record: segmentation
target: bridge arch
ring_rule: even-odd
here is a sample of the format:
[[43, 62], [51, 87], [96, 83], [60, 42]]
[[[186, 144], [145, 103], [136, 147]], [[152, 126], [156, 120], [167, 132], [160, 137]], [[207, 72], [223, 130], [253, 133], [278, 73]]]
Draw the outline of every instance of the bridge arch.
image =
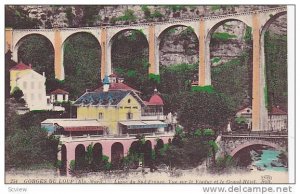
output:
[[261, 36], [262, 38], [264, 34], [268, 29], [273, 22], [278, 18], [284, 15], [287, 15], [287, 11], [281, 11], [273, 15], [270, 15], [270, 18], [266, 20], [266, 21], [262, 23]]
[[[169, 65], [178, 64], [198, 64], [200, 59], [199, 51], [199, 47], [202, 46], [199, 42], [199, 21], [194, 22], [186, 23], [179, 24], [181, 23], [176, 23], [165, 25], [158, 27], [157, 31], [157, 38], [155, 44], [155, 62], [156, 70], [155, 70], [158, 74], [162, 71], [165, 72], [169, 72], [162, 69], [168, 68]], [[164, 53], [166, 47], [170, 52]], [[174, 45], [171, 47], [167, 46], [169, 45]], [[165, 74], [161, 74], [162, 78]], [[197, 67], [196, 65], [192, 67]], [[195, 71], [196, 74], [196, 68]]]
[[[16, 42], [13, 48], [13, 60], [16, 60], [14, 61], [19, 62], [19, 49], [25, 41], [27, 39], [31, 37], [39, 37], [45, 40], [49, 43], [50, 43], [53, 51], [54, 53], [54, 46], [52, 41], [48, 37], [41, 33], [35, 32], [36, 33], [31, 33], [21, 37], [14, 42]], [[54, 61], [53, 62], [54, 64]]]
[[[118, 74], [122, 74], [121, 68], [127, 72], [129, 70], [135, 71], [139, 74], [146, 75], [148, 74], [148, 66], [146, 66], [148, 61], [149, 53], [149, 43], [147, 35], [143, 30], [136, 29], [130, 28], [125, 29], [121, 30], [116, 33], [109, 39], [106, 50], [107, 52], [107, 69], [113, 69]], [[126, 79], [128, 84], [132, 84], [133, 81], [129, 75]], [[107, 71], [108, 74], [111, 71]], [[144, 67], [143, 64], [146, 64]]]
[[[101, 46], [98, 40], [92, 33], [80, 31], [72, 34], [65, 39], [60, 48], [61, 58], [61, 67], [63, 76], [65, 79], [65, 83], [69, 88], [69, 92], [73, 95], [71, 98], [77, 97], [83, 90], [97, 87], [101, 79]], [[84, 83], [79, 86], [71, 83], [78, 82]]]
[[26, 35], [20, 34], [16, 35], [17, 37], [17, 38], [13, 40], [13, 48], [12, 46], [13, 57], [12, 57], [17, 63], [18, 61], [18, 50], [20, 46], [21, 46], [25, 39], [31, 36], [39, 36], [44, 38], [48, 40], [51, 44], [54, 50], [54, 43], [51, 37], [50, 38], [45, 34], [41, 32], [37, 31], [36, 32], [28, 33], [24, 34]]
[[230, 152], [230, 156], [234, 157], [235, 155], [236, 154], [243, 149], [247, 147], [253, 146], [256, 145], [263, 145], [271, 147], [276, 149], [277, 150], [281, 150], [283, 149], [280, 145], [273, 142], [262, 140], [254, 140], [250, 142], [247, 142], [238, 146]]
[[65, 31], [61, 31], [61, 42], [62, 42], [61, 46], [63, 47], [64, 42], [66, 42], [66, 40], [76, 34], [80, 33], [85, 34], [89, 34], [95, 38], [100, 45], [100, 39], [99, 41], [100, 36], [99, 34], [99, 38], [97, 35], [100, 33], [96, 31], [98, 30], [95, 30], [91, 28], [91, 29], [78, 28], [76, 29], [80, 29], [75, 31], [69, 30]]
[[[67, 41], [68, 41], [73, 37], [79, 34], [85, 34], [91, 37], [93, 37], [94, 41], [95, 39], [101, 49], [101, 45], [98, 38], [92, 33], [87, 31], [80, 31], [73, 33], [66, 36], [62, 41], [61, 48], [63, 53], [65, 45]], [[101, 52], [100, 53], [101, 55]], [[63, 57], [63, 54], [62, 55]]]
[[50, 41], [48, 37], [42, 34], [36, 33], [32, 33], [34, 34], [28, 34], [19, 39], [14, 48], [13, 49], [13, 60], [17, 61], [17, 62], [21, 61], [26, 64], [32, 64], [33, 69], [39, 73], [41, 74], [44, 72], [48, 80], [50, 78], [54, 78], [55, 72], [54, 62], [55, 58], [54, 56], [55, 52], [52, 42]]
[[[234, 107], [237, 108], [241, 106], [245, 106], [243, 103], [252, 95], [251, 90], [252, 73], [251, 68], [252, 67], [251, 54], [253, 50], [251, 46], [252, 40], [252, 36], [251, 27], [243, 20], [239, 18], [228, 18], [217, 22], [210, 28], [205, 39], [205, 53], [206, 61], [205, 59], [206, 66], [209, 70], [208, 72], [213, 86], [218, 90], [222, 91], [231, 98], [234, 98]], [[227, 79], [223, 76], [225, 72], [232, 74], [236, 80], [224, 82]], [[240, 97], [236, 98], [236, 95], [232, 95], [233, 91], [238, 93]], [[234, 68], [241, 73], [239, 74], [235, 74]], [[249, 57], [241, 57], [246, 53]], [[239, 84], [246, 86], [241, 88]], [[228, 30], [228, 26], [230, 26], [230, 30]]]
[[228, 18], [230, 19], [225, 19], [220, 21], [216, 23], [211, 27], [208, 27], [208, 32], [206, 36], [205, 43], [205, 48], [207, 60], [206, 60], [209, 64], [209, 66], [211, 66], [210, 57], [210, 45], [212, 37], [212, 34], [221, 26], [228, 22], [237, 21], [245, 24], [246, 26], [251, 27], [251, 25], [243, 20], [235, 18]]

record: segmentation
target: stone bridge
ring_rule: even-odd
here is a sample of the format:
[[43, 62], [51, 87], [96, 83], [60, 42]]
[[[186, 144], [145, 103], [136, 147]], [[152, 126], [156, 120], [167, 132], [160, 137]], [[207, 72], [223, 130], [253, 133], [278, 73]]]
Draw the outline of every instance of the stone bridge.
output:
[[54, 50], [54, 63], [55, 77], [60, 80], [64, 80], [65, 74], [63, 62], [64, 50], [64, 45], [67, 39], [74, 34], [79, 33], [88, 33], [94, 36], [101, 48], [101, 64], [98, 65], [101, 70], [101, 78], [104, 78], [104, 75], [110, 75], [112, 71], [111, 54], [112, 45], [119, 33], [132, 30], [141, 32], [148, 41], [149, 53], [149, 73], [155, 74], [159, 74], [159, 47], [162, 34], [172, 27], [181, 26], [191, 27], [198, 39], [199, 43], [199, 78], [198, 82], [199, 86], [211, 85], [211, 77], [210, 44], [211, 37], [214, 31], [220, 26], [229, 21], [240, 21], [252, 28], [253, 50], [253, 81], [252, 86], [253, 96], [252, 107], [253, 111], [252, 118], [252, 131], [258, 131], [267, 128], [267, 122], [268, 118], [264, 93], [266, 86], [265, 75], [264, 36], [265, 32], [273, 21], [282, 15], [287, 14], [287, 6], [260, 10], [224, 15], [204, 17], [184, 20], [176, 20], [164, 22], [146, 23], [131, 25], [108, 26], [102, 27], [70, 28], [38, 29], [6, 29], [5, 34], [6, 40], [6, 52], [9, 48], [13, 53], [13, 59], [17, 61], [18, 57], [18, 50], [25, 38], [31, 35], [41, 35], [45, 37], [52, 43]]
[[234, 157], [237, 153], [245, 148], [256, 145], [262, 145], [269, 146], [279, 151], [286, 151], [288, 147], [288, 135], [283, 133], [279, 134], [269, 133], [252, 133], [248, 134], [224, 134], [220, 135], [217, 139], [217, 143], [219, 146], [219, 150], [217, 155], [226, 154], [230, 155], [230, 156]]

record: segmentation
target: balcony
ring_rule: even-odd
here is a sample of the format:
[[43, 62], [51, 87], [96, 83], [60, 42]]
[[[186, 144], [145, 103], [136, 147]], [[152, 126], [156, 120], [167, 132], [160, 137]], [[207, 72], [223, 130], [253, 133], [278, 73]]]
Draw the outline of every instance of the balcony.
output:
[[165, 120], [166, 118], [166, 116], [162, 114], [164, 113], [162, 112], [146, 112], [148, 113], [143, 112], [142, 115], [142, 120]]
[[[87, 141], [106, 140], [120, 140], [131, 139], [135, 139], [138, 134], [129, 134], [111, 135], [93, 135], [85, 134], [87, 135], [78, 136], [74, 136], [56, 135], [60, 137], [60, 141], [64, 143], [64, 142], [83, 141]], [[172, 137], [176, 134], [175, 133], [174, 131], [170, 131], [166, 132], [166, 131], [164, 132], [145, 133], [139, 134], [145, 136], [145, 138], [153, 138], [168, 137]]]

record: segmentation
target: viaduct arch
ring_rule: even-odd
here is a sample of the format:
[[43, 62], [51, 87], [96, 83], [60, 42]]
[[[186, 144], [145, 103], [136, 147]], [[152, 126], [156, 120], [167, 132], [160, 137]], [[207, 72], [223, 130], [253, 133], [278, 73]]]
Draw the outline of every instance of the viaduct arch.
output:
[[99, 27], [78, 28], [46, 29], [6, 29], [5, 33], [6, 41], [5, 51], [9, 49], [13, 52], [13, 59], [18, 59], [16, 54], [18, 49], [17, 42], [23, 37], [30, 34], [41, 34], [48, 38], [54, 47], [55, 59], [55, 77], [60, 80], [64, 80], [62, 45], [68, 36], [78, 32], [87, 32], [93, 34], [100, 43], [101, 49], [101, 79], [107, 74], [111, 74], [111, 41], [114, 35], [121, 31], [130, 29], [142, 31], [147, 39], [149, 46], [149, 73], [155, 74], [159, 74], [159, 36], [164, 30], [172, 26], [180, 25], [189, 26], [193, 28], [199, 40], [199, 86], [211, 85], [210, 69], [209, 50], [210, 32], [224, 21], [235, 20], [240, 20], [252, 28], [253, 46], [253, 84], [252, 107], [253, 111], [252, 118], [252, 131], [260, 131], [267, 128], [267, 115], [266, 102], [264, 98], [264, 92], [266, 87], [265, 74], [265, 64], [263, 37], [265, 32], [271, 23], [278, 17], [287, 13], [287, 7], [278, 7], [264, 10], [259, 10], [225, 15], [202, 17], [194, 19], [141, 24], [126, 26], [127, 25]]
[[238, 146], [233, 150], [231, 151], [230, 156], [234, 157], [237, 153], [247, 147], [249, 147], [255, 145], [263, 145], [271, 147], [277, 150], [282, 150], [283, 148], [279, 145], [273, 142], [266, 141], [262, 140], [253, 140], [255, 141], [248, 142]]

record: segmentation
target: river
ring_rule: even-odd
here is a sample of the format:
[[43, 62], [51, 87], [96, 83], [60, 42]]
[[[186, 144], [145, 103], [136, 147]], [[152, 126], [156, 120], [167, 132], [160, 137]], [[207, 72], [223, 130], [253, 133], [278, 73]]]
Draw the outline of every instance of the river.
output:
[[252, 170], [267, 171], [271, 171], [284, 172], [288, 171], [287, 164], [287, 158], [283, 157], [284, 156], [280, 153], [281, 152], [273, 149], [273, 148], [265, 146], [253, 146], [255, 147], [248, 148], [239, 153], [238, 157], [236, 158], [238, 166]]

